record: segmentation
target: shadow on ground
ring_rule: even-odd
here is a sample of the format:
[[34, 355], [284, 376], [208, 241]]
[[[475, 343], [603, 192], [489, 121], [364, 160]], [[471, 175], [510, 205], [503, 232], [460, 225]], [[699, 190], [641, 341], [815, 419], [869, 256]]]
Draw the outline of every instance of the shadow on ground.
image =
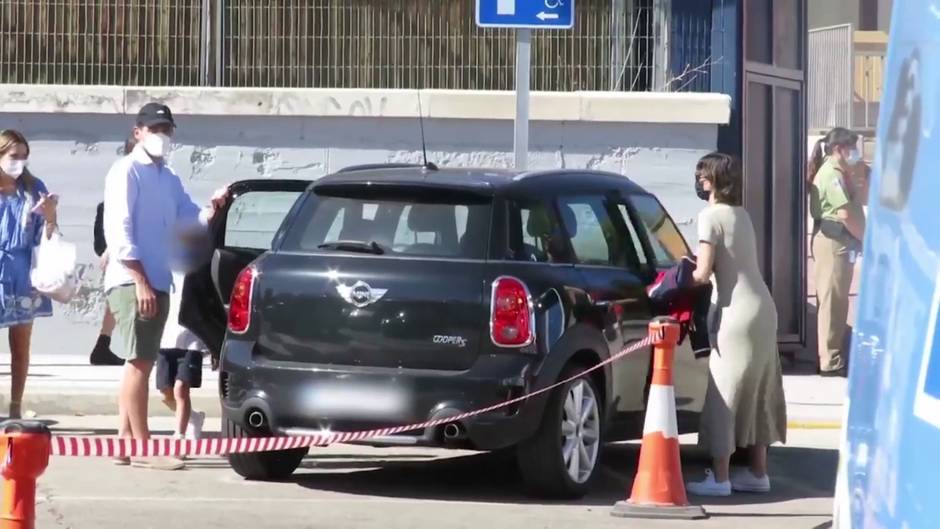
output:
[[[526, 496], [511, 453], [475, 454], [435, 460], [433, 453], [408, 455], [371, 456], [366, 458], [354, 454], [317, 457], [314, 449], [291, 481], [305, 488], [366, 496], [493, 503], [545, 503]], [[769, 494], [740, 494], [724, 499], [690, 497], [691, 502], [733, 506], [777, 503], [795, 499], [832, 497], [838, 454], [835, 450], [778, 447], [771, 450], [770, 461], [775, 490]], [[604, 455], [604, 465], [587, 498], [567, 503], [582, 505], [609, 507], [629, 496], [639, 454], [639, 444], [619, 444], [608, 447]], [[684, 447], [683, 453], [685, 479], [698, 479], [707, 465], [708, 458], [695, 447]], [[713, 512], [712, 516], [721, 516], [721, 512]], [[783, 512], [772, 516], [788, 516]], [[817, 512], [811, 516], [827, 515]]]

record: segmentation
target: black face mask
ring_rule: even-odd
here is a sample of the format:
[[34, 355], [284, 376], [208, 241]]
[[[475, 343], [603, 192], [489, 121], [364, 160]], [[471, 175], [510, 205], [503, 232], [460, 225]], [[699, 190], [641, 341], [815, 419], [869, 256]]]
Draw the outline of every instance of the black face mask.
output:
[[704, 190], [704, 181], [696, 177], [695, 186], [695, 190], [696, 194], [700, 199], [705, 201], [709, 200], [710, 196], [710, 191]]

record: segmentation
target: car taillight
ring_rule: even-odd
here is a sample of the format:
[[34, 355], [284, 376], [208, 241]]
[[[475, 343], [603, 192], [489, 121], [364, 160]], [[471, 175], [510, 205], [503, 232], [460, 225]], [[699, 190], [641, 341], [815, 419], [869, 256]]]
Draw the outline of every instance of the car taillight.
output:
[[501, 277], [494, 280], [492, 288], [490, 329], [491, 339], [494, 344], [501, 347], [524, 347], [533, 343], [535, 338], [534, 331], [534, 315], [531, 297], [524, 283], [516, 278], [508, 277]]
[[255, 270], [251, 267], [246, 267], [238, 276], [234, 284], [231, 296], [228, 315], [228, 329], [234, 333], [242, 333], [246, 332], [250, 324], [251, 302], [251, 296], [255, 274]]

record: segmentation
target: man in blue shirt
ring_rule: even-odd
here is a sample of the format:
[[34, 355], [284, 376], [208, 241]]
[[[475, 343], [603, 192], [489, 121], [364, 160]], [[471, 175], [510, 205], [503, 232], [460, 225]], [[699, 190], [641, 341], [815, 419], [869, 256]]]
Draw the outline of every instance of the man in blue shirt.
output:
[[[209, 208], [200, 209], [185, 191], [179, 178], [165, 163], [175, 126], [170, 108], [160, 103], [147, 103], [138, 114], [134, 134], [138, 143], [134, 150], [113, 165], [106, 178], [104, 209], [104, 229], [109, 251], [109, 262], [105, 274], [105, 290], [116, 321], [116, 327], [124, 340], [123, 357], [126, 361], [119, 399], [122, 434], [138, 440], [149, 440], [148, 415], [149, 378], [160, 348], [160, 343], [169, 308], [169, 291], [174, 287], [170, 265], [171, 247], [182, 230], [206, 225], [228, 197], [223, 193], [216, 193]], [[183, 468], [180, 460], [134, 461], [134, 465], [166, 469]]]

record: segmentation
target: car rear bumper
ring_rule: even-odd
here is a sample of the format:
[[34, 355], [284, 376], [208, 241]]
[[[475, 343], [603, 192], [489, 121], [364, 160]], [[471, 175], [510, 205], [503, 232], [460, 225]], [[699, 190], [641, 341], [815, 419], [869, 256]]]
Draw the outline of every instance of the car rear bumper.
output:
[[[413, 424], [450, 417], [506, 401], [530, 391], [534, 382], [529, 375], [538, 359], [521, 353], [481, 356], [469, 370], [457, 372], [278, 363], [252, 357], [253, 341], [226, 340], [220, 376], [221, 403], [225, 417], [249, 430], [287, 435], [303, 435], [326, 430], [337, 432], [370, 430]], [[365, 443], [379, 445], [447, 446], [485, 450], [493, 450], [512, 446], [534, 434], [544, 409], [546, 396], [542, 395], [525, 401], [460, 421], [391, 436], [373, 438]], [[251, 424], [249, 417], [255, 411], [263, 415], [263, 424]]]

